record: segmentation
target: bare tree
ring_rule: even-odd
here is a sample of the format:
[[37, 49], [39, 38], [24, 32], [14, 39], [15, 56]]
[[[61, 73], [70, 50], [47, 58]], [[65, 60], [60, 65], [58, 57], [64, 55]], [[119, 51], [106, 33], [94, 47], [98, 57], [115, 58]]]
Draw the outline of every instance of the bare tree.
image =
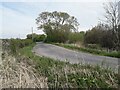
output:
[[104, 15], [106, 19], [105, 21], [107, 25], [108, 24], [112, 31], [113, 37], [112, 35], [113, 39], [113, 42], [116, 50], [119, 50], [120, 48], [119, 34], [119, 30], [118, 27], [120, 23], [120, 22], [119, 18], [120, 20], [119, 16], [118, 7], [118, 2], [117, 1], [113, 2], [109, 2], [106, 4], [104, 4], [105, 15]]

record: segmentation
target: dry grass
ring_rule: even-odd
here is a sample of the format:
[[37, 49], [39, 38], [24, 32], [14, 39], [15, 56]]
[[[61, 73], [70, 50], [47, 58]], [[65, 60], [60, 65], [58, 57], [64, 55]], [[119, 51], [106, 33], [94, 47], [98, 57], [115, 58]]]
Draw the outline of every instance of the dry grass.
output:
[[51, 69], [53, 70], [50, 71], [54, 72], [54, 77], [57, 76], [59, 76], [55, 78], [57, 78], [57, 82], [55, 79], [55, 84], [53, 83], [49, 83], [51, 88], [51, 86], [54, 86], [59, 85], [56, 87], [61, 87], [65, 88], [63, 87], [76, 88], [89, 88], [87, 87], [96, 88], [117, 88], [118, 86], [118, 82], [117, 77], [115, 73], [106, 69], [106, 70], [103, 68], [99, 66], [96, 66], [94, 67], [90, 65], [86, 65], [82, 64], [81, 65], [75, 64], [77, 65], [70, 65], [66, 64], [63, 67], [59, 67], [59, 65]]
[[29, 58], [21, 57], [17, 58], [10, 56], [6, 54], [5, 56], [7, 57], [3, 58], [2, 59], [2, 64], [0, 64], [0, 89], [3, 88], [22, 88], [20, 87], [25, 88], [44, 88], [48, 87], [47, 84], [47, 78], [46, 78], [42, 76], [37, 72], [33, 63], [32, 60], [28, 59]]
[[[35, 54], [31, 52], [33, 45], [27, 46], [23, 48], [22, 48], [18, 51], [17, 52], [17, 56], [16, 58], [12, 56], [7, 54], [9, 51], [9, 49], [6, 43], [2, 45], [4, 46], [2, 54], [2, 64], [0, 64], [0, 89], [3, 88], [10, 88], [8, 87], [17, 88], [21, 88], [19, 87], [26, 88], [36, 88], [34, 87], [41, 88], [83, 88], [87, 88], [91, 87], [96, 88], [117, 88], [118, 86], [118, 74], [108, 69], [105, 69], [100, 66], [93, 66], [82, 64], [73, 64], [62, 62], [45, 57], [41, 57], [34, 55]], [[19, 52], [21, 55], [25, 55], [25, 57], [19, 55]]]

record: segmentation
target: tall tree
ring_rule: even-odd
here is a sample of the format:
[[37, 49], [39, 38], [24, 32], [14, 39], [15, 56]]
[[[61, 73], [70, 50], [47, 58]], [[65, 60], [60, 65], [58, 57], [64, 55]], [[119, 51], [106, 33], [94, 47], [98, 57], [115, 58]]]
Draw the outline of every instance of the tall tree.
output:
[[51, 41], [56, 41], [63, 42], [67, 40], [69, 32], [76, 31], [77, 31], [79, 23], [78, 23], [76, 18], [73, 16], [68, 15], [70, 14], [63, 12], [59, 12], [56, 11], [52, 12], [43, 12], [40, 14], [39, 15], [36, 20], [37, 26], [38, 24], [38, 29], [39, 29], [43, 30], [46, 34], [48, 39], [51, 39]]
[[112, 31], [112, 34], [114, 34], [110, 37], [113, 37], [114, 47], [115, 45], [116, 50], [119, 50], [120, 48], [119, 33], [119, 31], [118, 27], [120, 23], [120, 21], [118, 9], [118, 2], [110, 2], [106, 4], [104, 4], [105, 16], [106, 20], [105, 20], [107, 24], [108, 24]]

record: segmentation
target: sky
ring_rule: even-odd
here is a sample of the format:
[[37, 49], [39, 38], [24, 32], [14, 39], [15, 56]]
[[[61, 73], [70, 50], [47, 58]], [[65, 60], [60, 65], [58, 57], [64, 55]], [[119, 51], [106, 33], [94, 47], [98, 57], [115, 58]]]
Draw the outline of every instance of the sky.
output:
[[48, 11], [50, 12], [55, 11], [59, 11], [66, 12], [72, 16], [75, 16], [77, 19], [80, 25], [79, 27], [79, 31], [85, 31], [92, 28], [94, 26], [98, 24], [99, 20], [99, 19], [103, 18], [104, 13], [103, 4], [106, 1], [102, 0], [65, 0], [44, 0], [18, 0], [20, 1], [14, 0], [9, 0], [9, 3], [8, 0], [0, 0], [0, 29], [1, 35], [0, 33], [0, 38], [26, 38], [26, 35], [31, 33], [31, 27], [33, 27], [33, 32], [36, 33], [40, 34], [44, 33], [40, 30], [37, 30], [37, 27], [35, 19], [36, 19], [41, 12]]

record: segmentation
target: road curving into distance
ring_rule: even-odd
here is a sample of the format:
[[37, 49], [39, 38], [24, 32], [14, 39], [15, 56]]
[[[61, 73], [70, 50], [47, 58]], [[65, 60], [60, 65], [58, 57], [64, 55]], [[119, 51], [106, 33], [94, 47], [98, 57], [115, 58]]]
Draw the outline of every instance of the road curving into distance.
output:
[[34, 53], [40, 56], [44, 56], [55, 59], [56, 60], [67, 61], [73, 64], [77, 63], [81, 63], [95, 65], [103, 65], [105, 67], [109, 67], [116, 71], [117, 71], [118, 67], [118, 58], [109, 57], [105, 56], [100, 56], [87, 53], [81, 52], [76, 51], [67, 49], [65, 48], [54, 45], [44, 43], [41, 42], [37, 43], [37, 45], [33, 48], [33, 52], [36, 52]]

